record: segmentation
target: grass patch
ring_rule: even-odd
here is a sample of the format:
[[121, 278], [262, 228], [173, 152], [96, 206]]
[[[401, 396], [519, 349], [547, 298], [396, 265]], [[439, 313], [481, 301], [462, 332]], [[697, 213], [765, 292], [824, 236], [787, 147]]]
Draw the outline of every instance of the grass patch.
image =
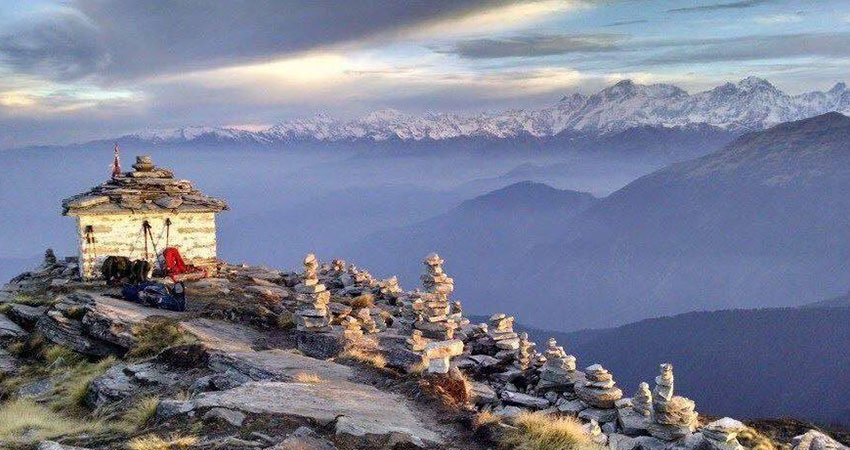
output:
[[295, 382], [300, 383], [313, 384], [317, 384], [323, 381], [317, 374], [310, 372], [299, 372], [294, 375], [293, 380]]
[[113, 357], [107, 357], [95, 363], [91, 363], [87, 361], [79, 362], [69, 369], [62, 370], [70, 375], [57, 383], [55, 394], [55, 398], [51, 403], [54, 409], [63, 410], [75, 409], [84, 406], [86, 396], [88, 392], [91, 381], [104, 373], [118, 361]]
[[501, 437], [501, 446], [506, 449], [523, 450], [602, 450], [606, 448], [593, 442], [591, 438], [583, 429], [582, 425], [577, 419], [569, 417], [552, 417], [538, 413], [524, 413], [515, 418], [515, 428], [508, 431]]
[[127, 445], [127, 450], [164, 450], [185, 449], [193, 446], [198, 443], [198, 439], [193, 436], [182, 436], [174, 435], [164, 438], [152, 434], [132, 439]]
[[10, 443], [21, 444], [33, 443], [42, 440], [55, 438], [59, 436], [87, 433], [97, 433], [103, 431], [103, 426], [101, 422], [89, 420], [78, 420], [66, 417], [46, 407], [26, 399], [19, 399], [0, 404], [0, 441], [6, 441]]
[[128, 428], [134, 431], [143, 428], [148, 421], [155, 415], [158, 404], [159, 405], [160, 399], [155, 396], [150, 396], [142, 398], [138, 401], [123, 414], [122, 421]]
[[37, 306], [50, 305], [56, 302], [46, 298], [42, 296], [37, 296], [29, 294], [21, 293], [17, 293], [9, 299], [9, 303], [13, 303], [20, 304], [30, 306]]
[[380, 369], [384, 369], [387, 364], [385, 357], [379, 353], [370, 352], [360, 349], [355, 348], [344, 351], [337, 359], [338, 362], [351, 362], [366, 365]]
[[146, 320], [136, 325], [132, 329], [132, 333], [137, 339], [135, 344], [125, 356], [129, 359], [142, 359], [154, 356], [166, 348], [179, 345], [193, 344], [197, 341], [192, 335], [180, 329], [178, 320], [161, 317], [151, 317]]

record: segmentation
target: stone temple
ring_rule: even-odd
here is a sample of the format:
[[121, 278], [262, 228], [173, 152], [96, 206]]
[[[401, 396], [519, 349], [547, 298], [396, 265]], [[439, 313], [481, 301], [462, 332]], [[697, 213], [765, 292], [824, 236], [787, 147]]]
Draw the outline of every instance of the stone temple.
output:
[[103, 261], [107, 256], [124, 256], [133, 259], [146, 259], [152, 264], [165, 247], [177, 247], [187, 264], [210, 268], [217, 263], [217, 248], [215, 214], [228, 209], [225, 201], [205, 195], [195, 189], [190, 181], [175, 178], [170, 170], [156, 167], [149, 156], [138, 156], [132, 171], [122, 173], [86, 192], [62, 200], [63, 214], [77, 219], [80, 276], [84, 279], [97, 278]]

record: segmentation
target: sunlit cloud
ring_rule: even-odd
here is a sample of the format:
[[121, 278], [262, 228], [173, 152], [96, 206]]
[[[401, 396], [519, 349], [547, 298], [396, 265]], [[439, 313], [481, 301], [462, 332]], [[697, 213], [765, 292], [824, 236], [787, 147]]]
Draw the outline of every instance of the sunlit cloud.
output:
[[802, 14], [775, 14], [777, 15], [763, 16], [755, 17], [754, 22], [763, 25], [778, 25], [796, 23], [803, 21]]

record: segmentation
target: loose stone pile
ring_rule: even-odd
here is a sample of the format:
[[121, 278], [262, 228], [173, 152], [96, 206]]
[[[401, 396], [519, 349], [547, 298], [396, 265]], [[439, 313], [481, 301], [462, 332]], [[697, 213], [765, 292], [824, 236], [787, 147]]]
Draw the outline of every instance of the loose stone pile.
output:
[[448, 296], [453, 290], [453, 279], [449, 277], [443, 272], [442, 265], [444, 261], [435, 252], [427, 256], [423, 262], [426, 267], [425, 273], [420, 277], [425, 291], [420, 297], [423, 302], [415, 304], [414, 308], [419, 307], [421, 313], [414, 325], [415, 329], [420, 329], [425, 337], [440, 340], [449, 340], [453, 338], [455, 330], [459, 325], [449, 318], [450, 310]]
[[592, 407], [603, 408], [613, 408], [615, 402], [621, 398], [623, 394], [621, 389], [615, 386], [615, 382], [612, 375], [599, 364], [594, 364], [585, 369], [586, 382], [576, 386], [576, 393], [579, 399]]
[[698, 414], [694, 411], [695, 405], [693, 401], [684, 397], [674, 396], [674, 383], [673, 368], [671, 364], [660, 364], [660, 374], [656, 378], [656, 385], [653, 395], [653, 411], [654, 421], [648, 425], [649, 432], [654, 436], [663, 440], [673, 440], [686, 436], [696, 429]]
[[330, 331], [327, 306], [330, 300], [330, 293], [323, 284], [319, 284], [318, 273], [318, 261], [313, 253], [306, 256], [303, 262], [304, 268], [304, 274], [300, 283], [295, 286], [296, 300], [299, 304], [295, 314], [298, 331], [310, 331], [317, 332]]
[[702, 435], [708, 442], [711, 448], [718, 450], [742, 450], [745, 448], [737, 441], [737, 435], [747, 427], [739, 421], [726, 417], [703, 426], [701, 431]]

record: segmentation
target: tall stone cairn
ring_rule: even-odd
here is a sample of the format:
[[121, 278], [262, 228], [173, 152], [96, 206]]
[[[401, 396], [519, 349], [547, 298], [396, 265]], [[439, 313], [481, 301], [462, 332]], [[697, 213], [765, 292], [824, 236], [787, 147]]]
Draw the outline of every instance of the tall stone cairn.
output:
[[543, 389], [561, 387], [572, 383], [576, 372], [576, 358], [571, 355], [567, 355], [563, 347], [558, 345], [555, 338], [549, 338], [546, 349], [543, 355], [546, 360], [542, 367], [540, 375], [540, 382], [538, 388]]
[[593, 407], [606, 409], [615, 407], [615, 402], [621, 398], [623, 394], [621, 389], [615, 386], [615, 382], [612, 375], [598, 363], [585, 368], [586, 382], [576, 386], [576, 393], [579, 399], [585, 403]]
[[319, 284], [318, 273], [319, 264], [314, 254], [308, 254], [303, 261], [304, 271], [301, 282], [295, 286], [296, 294], [295, 298], [299, 305], [296, 311], [296, 323], [298, 331], [310, 331], [319, 332], [330, 331], [328, 312], [327, 308], [330, 298], [330, 293], [323, 284]]
[[453, 339], [455, 329], [459, 326], [449, 318], [450, 308], [448, 297], [453, 290], [453, 279], [449, 277], [443, 272], [442, 265], [444, 261], [435, 253], [431, 253], [424, 259], [425, 271], [420, 278], [425, 292], [420, 295], [422, 302], [421, 306], [422, 311], [414, 325], [415, 329], [420, 329], [425, 337], [443, 341]]
[[650, 391], [648, 383], [644, 382], [640, 382], [637, 392], [632, 399], [632, 406], [634, 411], [645, 417], [650, 417], [652, 413], [653, 403], [652, 393]]
[[693, 401], [684, 397], [674, 395], [674, 383], [673, 368], [671, 364], [662, 364], [658, 367], [660, 372], [656, 379], [656, 386], [653, 393], [653, 422], [647, 427], [650, 434], [659, 439], [670, 441], [686, 436], [694, 431], [697, 424], [698, 414], [694, 411], [695, 405]]

